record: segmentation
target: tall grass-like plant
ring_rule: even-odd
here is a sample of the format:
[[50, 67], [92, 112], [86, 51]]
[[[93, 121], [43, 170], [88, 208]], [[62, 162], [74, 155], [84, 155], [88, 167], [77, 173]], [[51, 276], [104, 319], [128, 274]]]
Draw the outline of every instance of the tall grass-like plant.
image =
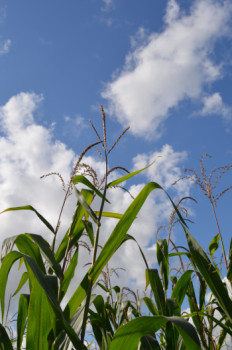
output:
[[[49, 223], [47, 219], [32, 206], [15, 207], [6, 209], [2, 213], [27, 210], [32, 211], [53, 234], [53, 238], [50, 242], [40, 235], [31, 233], [22, 234], [7, 238], [3, 243], [2, 250], [0, 274], [0, 300], [2, 315], [1, 335], [0, 344], [2, 348], [11, 350], [15, 344], [17, 349], [21, 349], [24, 338], [26, 345], [26, 350], [67, 349], [74, 347], [78, 349], [86, 349], [84, 341], [87, 321], [90, 316], [89, 311], [89, 305], [93, 302], [96, 308], [102, 303], [101, 298], [92, 295], [92, 290], [105, 266], [113, 255], [125, 241], [132, 238], [127, 233], [148, 196], [155, 189], [163, 190], [161, 186], [154, 182], [147, 183], [124, 213], [104, 212], [104, 205], [107, 200], [107, 191], [139, 173], [147, 168], [129, 173], [114, 181], [108, 183], [108, 175], [119, 167], [108, 169], [108, 157], [110, 153], [127, 130], [123, 132], [112, 146], [108, 148], [106, 130], [105, 114], [102, 105], [101, 110], [103, 126], [103, 134], [102, 138], [92, 124], [98, 140], [83, 151], [75, 165], [64, 198], [55, 228]], [[23, 263], [27, 271], [23, 273], [15, 294], [19, 294], [19, 298], [17, 314], [17, 334], [14, 339], [10, 339], [6, 326], [4, 326], [6, 306], [5, 301], [5, 292], [9, 274], [12, 267], [16, 262], [20, 262], [20, 267]], [[86, 232], [89, 238], [89, 244], [92, 248], [92, 261], [91, 266], [81, 282], [63, 309], [61, 305], [75, 272], [78, 268], [78, 255], [82, 237]], [[82, 162], [84, 156], [88, 150], [97, 145], [103, 149], [97, 149], [104, 159], [105, 163], [105, 177], [97, 184], [96, 174], [92, 168]], [[57, 239], [64, 206], [68, 197], [72, 192], [77, 198], [77, 204], [69, 227], [57, 247]], [[117, 218], [118, 222], [102, 249], [98, 253], [98, 244], [101, 231], [101, 220], [103, 216]], [[96, 195], [102, 200], [98, 211], [92, 210], [92, 202]], [[29, 290], [27, 294], [20, 294], [22, 288], [27, 283]], [[111, 347], [110, 341], [107, 337], [103, 343], [105, 349]], [[80, 183], [86, 187], [80, 191], [75, 186]], [[167, 321], [166, 317], [161, 319], [159, 326]], [[93, 180], [92, 183], [85, 175], [90, 175]], [[150, 277], [153, 283], [153, 272], [149, 272]], [[54, 173], [59, 176], [64, 186], [61, 174]], [[80, 173], [80, 169], [84, 169], [84, 173]], [[184, 221], [180, 218], [185, 226]]]

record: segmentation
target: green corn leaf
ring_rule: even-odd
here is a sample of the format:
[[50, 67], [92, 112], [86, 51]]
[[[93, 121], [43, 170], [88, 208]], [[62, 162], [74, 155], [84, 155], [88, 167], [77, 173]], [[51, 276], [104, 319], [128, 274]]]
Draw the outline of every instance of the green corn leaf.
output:
[[[72, 181], [74, 185], [78, 183], [81, 183], [85, 185], [95, 192], [100, 198], [103, 198], [103, 194], [90, 182], [87, 178], [82, 175], [76, 175], [73, 179]], [[109, 204], [110, 202], [106, 199], [108, 198], [104, 198]]]
[[156, 307], [150, 298], [146, 297], [144, 297], [143, 300], [145, 303], [149, 311], [155, 316], [157, 316], [159, 314], [157, 309], [156, 308]]
[[217, 234], [212, 240], [209, 245], [209, 251], [212, 258], [214, 253], [218, 248], [219, 244], [219, 242], [220, 234]]
[[38, 265], [43, 272], [44, 274], [46, 271], [43, 261], [40, 251], [39, 247], [29, 238], [27, 234], [20, 234], [15, 241], [15, 244], [20, 252], [24, 254], [29, 255]]
[[144, 187], [138, 195], [133, 201], [123, 215], [123, 216], [118, 222], [106, 243], [100, 253], [94, 265], [85, 276], [81, 283], [74, 293], [67, 305], [65, 309], [65, 313], [68, 318], [73, 316], [79, 306], [85, 297], [89, 287], [90, 279], [95, 283], [102, 270], [112, 256], [118, 249], [125, 238], [128, 231], [138, 213], [145, 201], [149, 194], [155, 189], [159, 189], [161, 188], [157, 183], [151, 182], [144, 186]]
[[159, 314], [161, 315], [165, 315], [167, 314], [165, 298], [165, 295], [161, 280], [157, 269], [149, 269], [147, 270], [146, 271], [146, 289], [149, 284], [150, 284], [155, 300]]
[[146, 335], [155, 333], [169, 321], [173, 324], [183, 339], [183, 341], [187, 349], [196, 350], [200, 350], [201, 348], [200, 342], [197, 333], [195, 329], [189, 322], [185, 320], [180, 317], [175, 317], [155, 316], [151, 317], [147, 316], [145, 316], [134, 319], [122, 327], [119, 328], [114, 335], [113, 340], [110, 347], [110, 350], [137, 350], [139, 342], [142, 337]]
[[145, 170], [151, 166], [156, 162], [156, 160], [154, 161], [149, 165], [141, 169], [128, 174], [115, 180], [111, 182], [107, 185], [107, 188], [113, 187], [125, 181], [141, 172]]
[[89, 238], [93, 248], [94, 245], [94, 237], [93, 226], [91, 222], [84, 220], [83, 219], [83, 223], [84, 225]]
[[188, 244], [191, 254], [192, 260], [199, 270], [201, 274], [217, 300], [220, 306], [232, 322], [232, 301], [229, 296], [226, 288], [222, 281], [220, 276], [205, 252], [198, 243], [186, 229], [184, 228]]
[[[121, 219], [123, 215], [124, 214], [109, 212], [102, 212], [102, 216], [104, 217], [108, 217], [112, 218]], [[94, 211], [94, 213], [98, 216], [100, 212], [98, 211]]]
[[180, 278], [177, 282], [173, 290], [171, 297], [177, 299], [180, 309], [186, 294], [188, 289], [189, 283], [191, 280], [192, 273], [195, 272], [192, 270], [188, 270], [183, 273]]
[[78, 257], [79, 249], [77, 248], [72, 258], [64, 275], [63, 282], [62, 280], [61, 295], [61, 300], [62, 300], [67, 291], [71, 281], [74, 275], [78, 260]]
[[54, 233], [55, 232], [54, 229], [50, 223], [35, 209], [30, 205], [25, 205], [27, 206], [13, 207], [9, 208], [1, 212], [0, 214], [10, 211], [26, 210], [30, 210], [33, 211], [46, 226], [48, 229]]
[[232, 240], [231, 238], [229, 253], [228, 266], [227, 277], [230, 282], [232, 282]]
[[161, 239], [157, 240], [157, 260], [159, 264], [161, 277], [163, 282], [164, 289], [166, 292], [168, 288], [169, 276], [169, 268], [168, 249], [167, 240], [165, 239]]
[[2, 315], [2, 322], [4, 318], [5, 304], [5, 294], [6, 286], [8, 278], [9, 273], [13, 265], [17, 260], [21, 258], [22, 254], [16, 251], [11, 251], [3, 260], [0, 269], [0, 279], [1, 283], [0, 294], [1, 307]]
[[64, 316], [64, 314], [60, 307], [53, 289], [47, 282], [47, 280], [42, 272], [36, 263], [30, 256], [24, 255], [23, 254], [28, 271], [28, 272], [32, 272], [39, 284], [43, 289], [56, 315], [60, 321], [64, 330], [65, 330], [73, 344], [77, 349], [86, 349], [86, 347], [81, 344], [80, 340], [77, 335], [73, 329], [69, 324], [67, 320]]
[[3, 350], [14, 350], [8, 335], [5, 329], [1, 323], [0, 326], [0, 349]]
[[93, 220], [97, 225], [98, 223], [98, 219], [94, 212], [88, 204], [85, 199], [81, 192], [79, 192], [79, 190], [74, 186], [73, 185], [74, 192], [79, 202], [85, 210], [87, 213]]
[[57, 262], [52, 251], [51, 250], [49, 245], [47, 241], [41, 236], [36, 234], [33, 234], [29, 233], [31, 234], [26, 234], [26, 236], [33, 240], [38, 246], [39, 247], [41, 252], [45, 259], [47, 264], [51, 267], [58, 277], [61, 277], [62, 274], [60, 265]]
[[21, 277], [19, 284], [16, 290], [13, 295], [14, 296], [18, 293], [27, 281], [28, 279], [28, 273], [26, 272], [24, 272]]
[[28, 311], [27, 327], [26, 340], [26, 350], [49, 350], [48, 338], [49, 334], [52, 330], [52, 327], [56, 320], [56, 316], [49, 302], [45, 293], [38, 280], [34, 278], [31, 292], [30, 297], [30, 301]]
[[17, 350], [21, 350], [21, 348], [23, 340], [24, 333], [26, 326], [26, 321], [28, 313], [28, 308], [30, 296], [29, 294], [21, 294], [19, 300], [18, 307], [17, 326]]

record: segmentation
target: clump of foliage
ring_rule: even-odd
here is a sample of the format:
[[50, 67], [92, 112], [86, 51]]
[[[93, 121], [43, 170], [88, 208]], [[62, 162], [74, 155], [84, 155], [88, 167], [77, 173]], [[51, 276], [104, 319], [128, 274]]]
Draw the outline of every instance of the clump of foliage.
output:
[[[191, 349], [221, 349], [228, 335], [232, 336], [232, 302], [213, 257], [220, 239], [222, 244], [222, 236], [220, 231], [210, 244], [210, 258], [189, 232], [187, 222], [182, 216], [181, 200], [176, 205], [162, 187], [155, 182], [147, 183], [124, 213], [104, 212], [108, 189], [116, 187], [147, 168], [130, 173], [122, 167], [108, 168], [108, 156], [128, 129], [123, 132], [112, 146], [108, 148], [106, 130], [105, 112], [101, 105], [103, 128], [102, 138], [91, 122], [98, 140], [84, 150], [75, 164], [64, 198], [55, 229], [33, 206], [14, 207], [3, 211], [29, 210], [35, 213], [41, 221], [54, 236], [50, 242], [40, 235], [27, 233], [7, 238], [4, 242], [2, 248], [0, 275], [0, 300], [2, 315], [2, 324], [0, 324], [0, 349], [20, 350], [24, 341], [27, 350], [57, 350], [86, 349], [92, 345], [87, 343], [86, 326], [90, 323], [95, 344], [101, 350], [136, 349], [174, 349], [178, 350]], [[173, 206], [173, 211], [168, 232], [168, 239], [157, 239], [156, 251], [159, 269], [150, 268], [141, 250], [146, 267], [146, 288], [150, 288], [151, 295], [141, 298], [127, 287], [112, 286], [110, 282], [111, 273], [117, 270], [109, 271], [108, 263], [112, 256], [126, 241], [135, 239], [127, 233], [149, 194], [154, 190], [161, 190], [167, 195]], [[18, 260], [26, 269], [14, 294], [19, 294], [19, 298], [16, 319], [16, 332], [10, 334], [6, 316], [5, 293], [10, 270]], [[63, 308], [62, 303], [75, 273], [79, 269], [78, 262], [79, 247], [84, 244], [91, 248], [92, 256], [91, 266], [81, 282]], [[95, 146], [105, 161], [105, 174], [102, 180], [98, 180], [95, 171], [82, 161], [87, 151]], [[70, 225], [56, 248], [63, 209], [68, 197], [76, 194], [77, 202]], [[103, 247], [99, 248], [99, 240], [102, 217], [111, 217], [119, 220]], [[175, 218], [182, 227], [187, 238], [188, 250], [176, 246], [170, 237]], [[177, 277], [170, 274], [171, 259], [177, 256], [180, 260], [180, 272]], [[231, 246], [227, 266], [227, 278], [231, 284], [232, 278], [232, 244]], [[109, 183], [109, 174], [118, 169], [125, 171], [125, 175]], [[193, 179], [202, 186], [207, 185], [211, 178], [207, 179], [203, 173], [203, 183], [199, 182], [197, 175], [193, 173]], [[93, 294], [93, 288], [97, 285], [106, 293], [106, 297]], [[92, 204], [96, 196], [100, 198], [99, 210], [93, 210]], [[183, 312], [183, 302], [188, 301], [190, 313]], [[186, 269], [182, 257], [188, 259], [191, 268]], [[147, 316], [141, 313], [141, 302], [146, 306]], [[56, 172], [44, 176], [58, 175], [65, 189], [63, 177]], [[216, 326], [221, 330], [218, 340], [214, 336]], [[21, 293], [22, 287], [28, 284], [28, 293]], [[81, 184], [86, 187], [79, 191], [75, 185]], [[211, 292], [210, 300], [206, 299], [208, 287]], [[82, 240], [84, 236], [88, 235], [88, 243]], [[170, 243], [174, 247], [175, 252], [170, 251]], [[213, 206], [216, 198], [210, 197]], [[195, 285], [196, 276], [200, 286]]]

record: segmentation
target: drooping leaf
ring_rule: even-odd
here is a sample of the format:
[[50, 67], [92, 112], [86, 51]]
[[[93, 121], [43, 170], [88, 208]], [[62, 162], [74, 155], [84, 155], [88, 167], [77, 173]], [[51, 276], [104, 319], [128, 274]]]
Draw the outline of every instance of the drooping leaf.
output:
[[51, 250], [49, 245], [47, 241], [41, 236], [36, 234], [30, 234], [32, 233], [28, 234], [27, 233], [27, 237], [31, 238], [38, 246], [39, 247], [41, 252], [45, 259], [47, 264], [52, 268], [58, 277], [61, 277], [61, 268], [59, 264], [57, 262], [52, 251]]
[[37, 263], [41, 270], [45, 273], [46, 271], [41, 254], [38, 245], [33, 242], [28, 236], [27, 234], [19, 234], [15, 241], [15, 244], [20, 252], [24, 254], [28, 255]]
[[48, 229], [54, 233], [55, 232], [54, 229], [50, 223], [35, 209], [30, 205], [25, 205], [27, 206], [13, 207], [9, 208], [1, 212], [0, 214], [10, 211], [27, 210], [33, 211], [46, 226]]
[[169, 321], [173, 324], [180, 334], [187, 349], [196, 350], [200, 350], [201, 348], [200, 342], [196, 331], [194, 327], [187, 321], [180, 317], [175, 317], [155, 316], [151, 317], [147, 316], [143, 316], [138, 318], [134, 319], [122, 327], [119, 328], [114, 335], [113, 340], [110, 347], [110, 350], [126, 350], [137, 350], [139, 342], [142, 337], [146, 335], [152, 334], [156, 332]]

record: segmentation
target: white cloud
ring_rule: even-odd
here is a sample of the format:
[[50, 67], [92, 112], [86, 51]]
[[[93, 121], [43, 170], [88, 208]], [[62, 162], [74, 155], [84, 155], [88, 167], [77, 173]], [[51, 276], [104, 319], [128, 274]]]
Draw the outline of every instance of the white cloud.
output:
[[160, 136], [160, 128], [167, 117], [171, 108], [177, 106], [179, 102], [185, 99], [200, 98], [206, 84], [222, 77], [221, 65], [213, 62], [211, 55], [215, 42], [222, 37], [229, 35], [229, 21], [231, 17], [232, 5], [230, 1], [195, 0], [188, 14], [181, 12], [176, 1], [169, 0], [165, 17], [166, 24], [162, 33], [152, 33], [143, 44], [138, 44], [128, 55], [124, 66], [120, 73], [112, 82], [107, 84], [102, 94], [109, 102], [109, 111], [116, 116], [119, 122], [124, 125], [130, 125], [133, 133], [137, 135], [156, 138]]
[[230, 118], [231, 120], [231, 116], [232, 112], [230, 107], [226, 106], [223, 102], [221, 95], [219, 93], [215, 93], [211, 95], [203, 98], [203, 107], [201, 111], [200, 110], [200, 114], [204, 116], [211, 115], [215, 115], [215, 114], [223, 117], [226, 119]]
[[8, 53], [11, 45], [11, 40], [8, 39], [0, 43], [0, 55], [3, 55]]

